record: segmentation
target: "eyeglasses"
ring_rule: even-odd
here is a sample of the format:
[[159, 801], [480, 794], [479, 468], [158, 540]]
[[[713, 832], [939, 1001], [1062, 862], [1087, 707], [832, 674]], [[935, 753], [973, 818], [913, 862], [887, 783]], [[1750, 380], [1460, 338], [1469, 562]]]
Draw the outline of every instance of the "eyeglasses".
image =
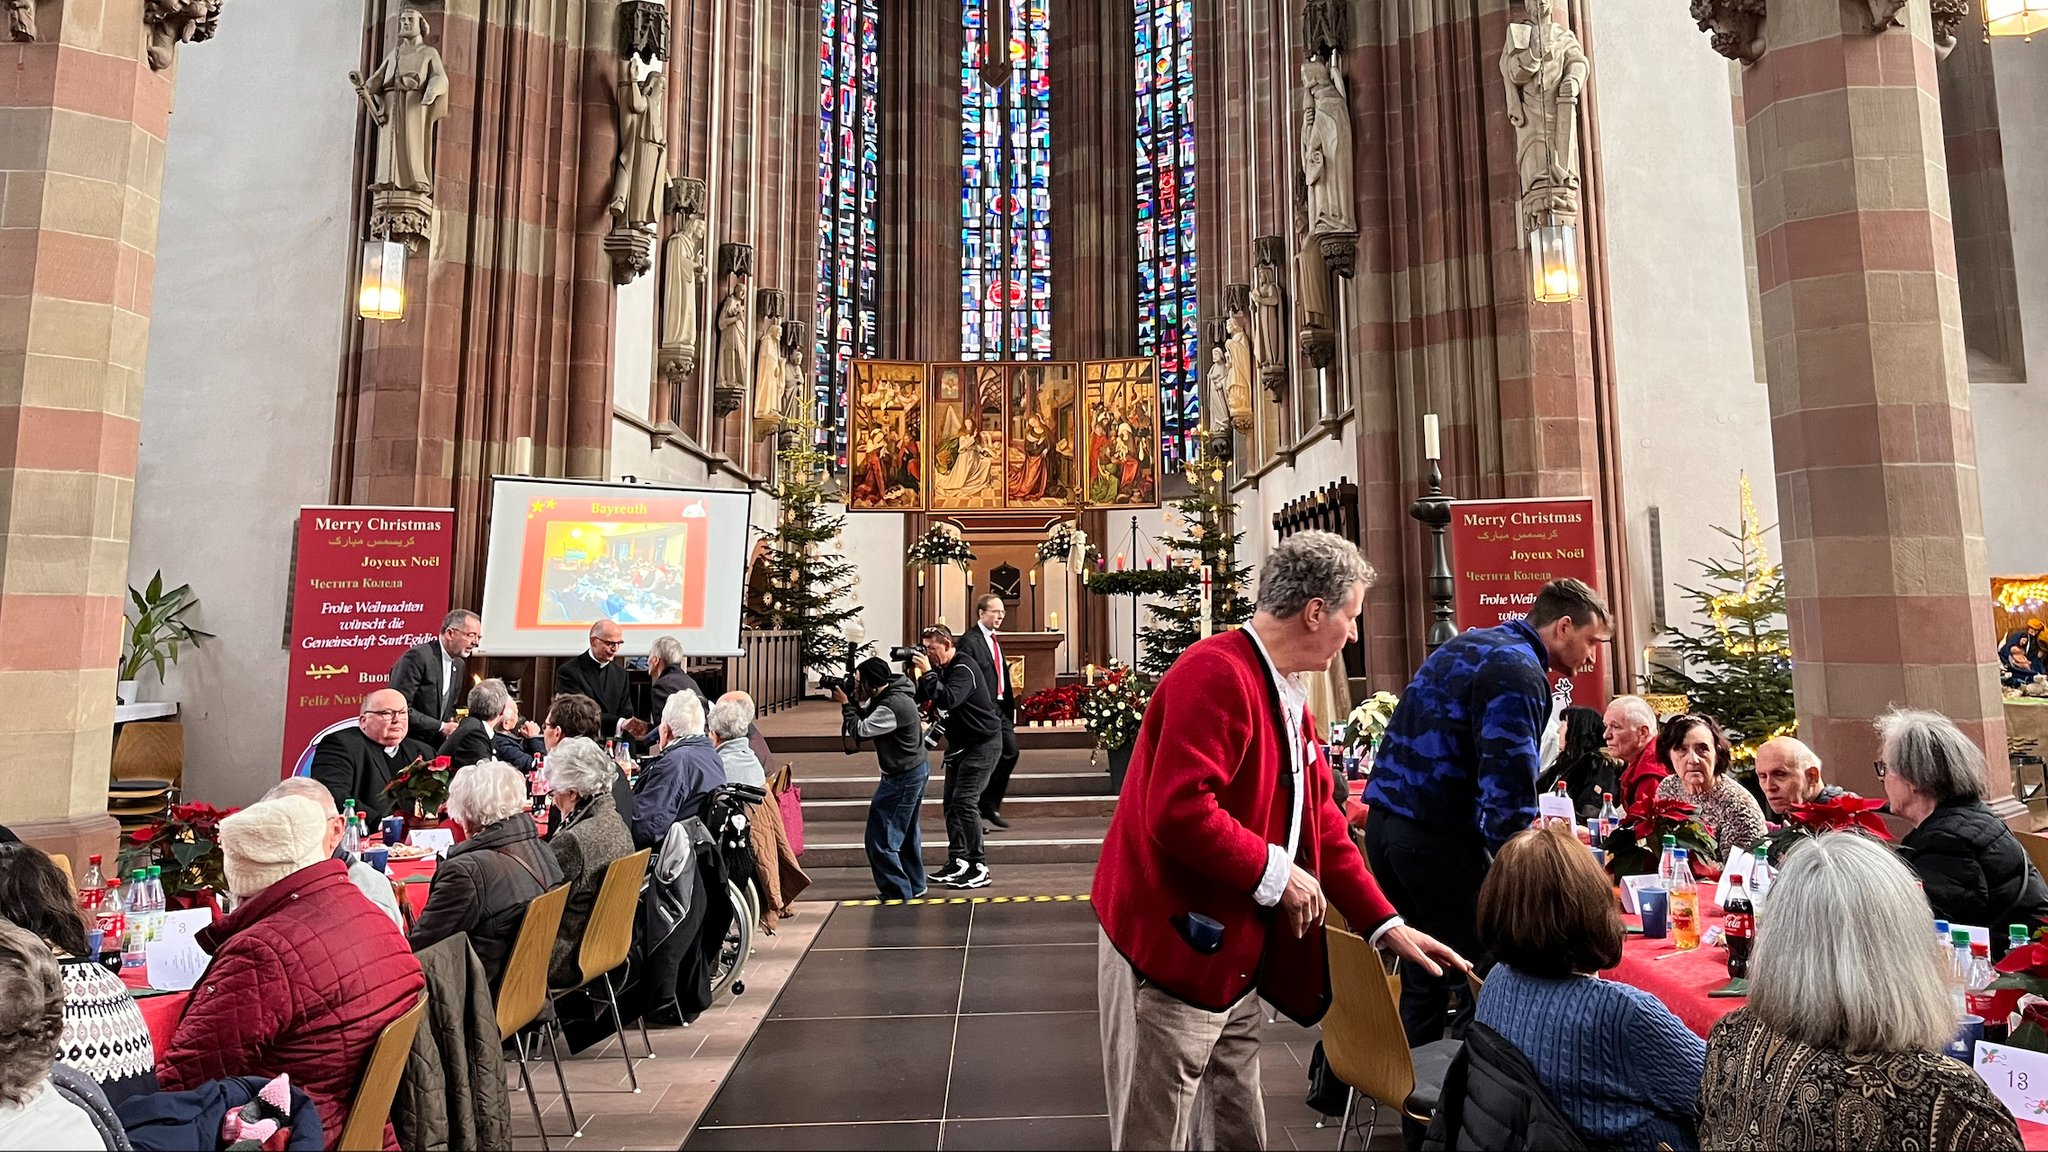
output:
[[614, 640], [600, 637], [593, 637], [591, 641], [595, 644], [602, 645], [609, 649], [615, 649], [623, 645], [623, 638]]
[[378, 717], [387, 720], [394, 720], [408, 715], [408, 709], [390, 709], [388, 710], [366, 710], [361, 714], [366, 717]]
[[1885, 760], [1880, 758], [1873, 761], [1873, 765], [1876, 775], [1879, 779], [1883, 779], [1888, 775], [1889, 769]]

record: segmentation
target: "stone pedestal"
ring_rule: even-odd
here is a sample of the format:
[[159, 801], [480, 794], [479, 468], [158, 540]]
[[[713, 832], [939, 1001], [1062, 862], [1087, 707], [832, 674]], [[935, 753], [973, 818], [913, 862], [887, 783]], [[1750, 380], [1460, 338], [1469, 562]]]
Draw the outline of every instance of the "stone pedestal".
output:
[[1012, 682], [1016, 687], [1015, 694], [1018, 699], [1054, 686], [1057, 678], [1058, 648], [1068, 640], [1065, 631], [1003, 633], [998, 634], [1006, 661], [1011, 666]]

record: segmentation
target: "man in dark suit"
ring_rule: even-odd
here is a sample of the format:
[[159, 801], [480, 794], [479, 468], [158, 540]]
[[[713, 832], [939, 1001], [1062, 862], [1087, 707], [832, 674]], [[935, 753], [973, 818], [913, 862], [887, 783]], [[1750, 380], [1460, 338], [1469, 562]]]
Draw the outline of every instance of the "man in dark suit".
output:
[[1000, 807], [1018, 757], [1014, 726], [1016, 698], [1008, 667], [1002, 656], [998, 632], [1006, 616], [1005, 601], [990, 593], [977, 600], [977, 622], [958, 639], [959, 654], [971, 662], [983, 684], [988, 685], [1001, 721], [1001, 748], [994, 768], [980, 799], [981, 818], [999, 829], [1010, 825], [1000, 814]]
[[435, 746], [408, 738], [408, 711], [405, 698], [395, 689], [378, 689], [364, 699], [357, 727], [338, 730], [318, 742], [308, 775], [328, 788], [339, 808], [350, 799], [373, 831], [392, 808], [383, 790], [399, 770], [420, 759], [431, 760], [435, 755]]
[[621, 718], [625, 716], [629, 689], [628, 672], [618, 656], [623, 645], [623, 631], [615, 621], [605, 618], [591, 625], [588, 650], [559, 664], [556, 670], [553, 689], [555, 695], [578, 694], [591, 698], [599, 705], [601, 741], [619, 736]]
[[704, 700], [706, 695], [685, 669], [683, 648], [674, 637], [664, 636], [655, 640], [649, 650], [649, 674], [652, 682], [650, 715], [644, 719], [634, 718], [625, 720], [624, 731], [638, 743], [650, 746], [669, 697], [678, 691], [687, 691]]
[[446, 615], [439, 637], [408, 649], [392, 667], [388, 683], [404, 697], [410, 711], [409, 738], [435, 746], [455, 732], [454, 712], [465, 691], [464, 682], [465, 661], [481, 640], [480, 618], [470, 610], [458, 609]]

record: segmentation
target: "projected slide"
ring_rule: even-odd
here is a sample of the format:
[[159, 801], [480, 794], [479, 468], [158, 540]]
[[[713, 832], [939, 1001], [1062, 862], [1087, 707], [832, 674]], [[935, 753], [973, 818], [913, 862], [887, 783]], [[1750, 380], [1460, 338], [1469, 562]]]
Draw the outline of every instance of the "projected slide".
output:
[[675, 635], [692, 654], [737, 653], [750, 497], [747, 490], [697, 490], [508, 477], [495, 479], [484, 613], [484, 651], [504, 655], [563, 655], [584, 649], [589, 625], [602, 617], [616, 621], [628, 634], [628, 654], [658, 635]]

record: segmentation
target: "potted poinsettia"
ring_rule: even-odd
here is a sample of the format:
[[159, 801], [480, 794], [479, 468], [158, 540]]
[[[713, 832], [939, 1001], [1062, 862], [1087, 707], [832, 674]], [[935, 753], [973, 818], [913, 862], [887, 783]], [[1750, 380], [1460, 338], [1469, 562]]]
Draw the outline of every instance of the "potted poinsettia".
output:
[[392, 811], [404, 817], [408, 829], [432, 825], [440, 820], [442, 809], [447, 800], [453, 773], [451, 757], [439, 756], [430, 761], [422, 757], [401, 768], [384, 788], [384, 794], [392, 800]]
[[1990, 985], [1994, 993], [1992, 1017], [2006, 1017], [2009, 1027], [2007, 1045], [2048, 1053], [2048, 944], [2033, 941], [2011, 950], [1993, 966], [1999, 974]]
[[136, 869], [159, 865], [167, 907], [180, 909], [212, 906], [217, 894], [227, 892], [218, 833], [219, 822], [240, 809], [222, 809], [202, 802], [173, 805], [165, 819], [145, 824], [130, 833], [116, 864], [122, 876]]
[[1602, 845], [1607, 854], [1607, 870], [1617, 881], [1624, 876], [1657, 873], [1662, 851], [1662, 837], [1672, 835], [1677, 845], [1697, 856], [1715, 854], [1715, 838], [1699, 823], [1697, 806], [1681, 800], [1662, 799], [1653, 795], [1643, 799], [1629, 809], [1626, 817]]
[[1891, 833], [1877, 812], [1886, 802], [1881, 799], [1865, 798], [1843, 793], [1824, 801], [1795, 805], [1786, 815], [1786, 822], [1766, 837], [1769, 861], [1773, 867], [1779, 866], [1787, 852], [1800, 843], [1825, 833], [1849, 831], [1861, 833], [1887, 842], [1892, 839]]

